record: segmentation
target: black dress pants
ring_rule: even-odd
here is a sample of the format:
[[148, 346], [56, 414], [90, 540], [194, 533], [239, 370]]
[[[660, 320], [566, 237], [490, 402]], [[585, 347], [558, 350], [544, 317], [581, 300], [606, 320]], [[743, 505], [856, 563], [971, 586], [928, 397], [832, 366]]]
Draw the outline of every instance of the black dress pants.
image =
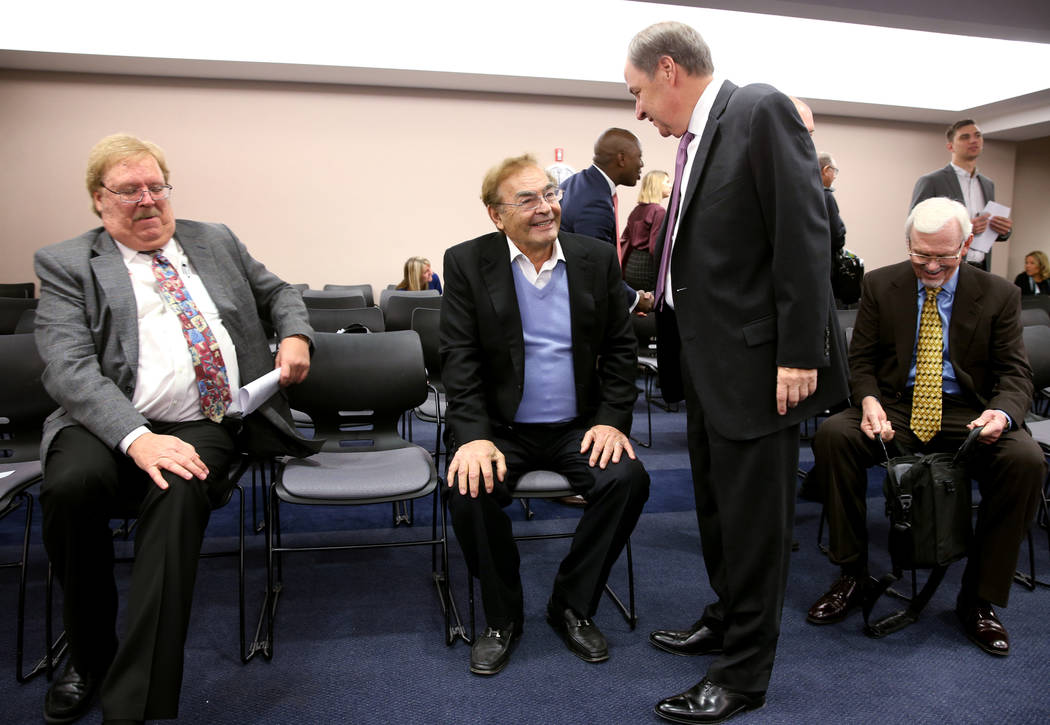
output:
[[687, 415], [687, 437], [702, 552], [710, 584], [718, 599], [706, 607], [701, 618], [708, 627], [723, 635], [723, 652], [707, 667], [707, 678], [718, 685], [746, 693], [764, 693], [767, 689], [775, 656], [790, 559], [798, 460], [799, 427], [795, 424], [751, 440], [730, 440], [720, 435], [711, 425], [688, 374], [684, 359], [682, 366]]
[[[235, 450], [230, 426], [206, 421], [153, 425], [153, 432], [174, 435], [193, 446], [210, 471], [207, 480], [186, 480], [165, 471], [169, 489], [162, 490], [128, 457], [110, 448], [80, 425], [61, 429], [49, 449], [40, 498], [43, 512], [43, 536], [46, 550], [63, 590], [63, 616], [72, 660], [79, 670], [103, 678], [102, 701], [105, 719], [163, 719], [176, 717], [183, 672], [183, 654], [200, 548], [212, 507], [224, 501], [231, 485], [226, 476]], [[136, 517], [135, 555], [126, 610], [127, 632], [119, 642], [116, 634], [117, 598], [110, 518]]]
[[640, 462], [624, 454], [619, 462], [604, 469], [588, 466], [589, 453], [578, 453], [585, 430], [575, 423], [559, 425], [518, 424], [497, 430], [492, 443], [505, 455], [508, 471], [505, 482], [496, 481], [492, 493], [481, 491], [476, 499], [459, 493], [457, 484], [447, 489], [453, 527], [470, 572], [480, 580], [487, 625], [502, 628], [513, 622], [520, 625], [524, 617], [519, 555], [513, 536], [510, 519], [503, 509], [511, 503], [515, 485], [523, 474], [533, 470], [549, 470], [566, 476], [573, 490], [586, 498], [587, 503], [572, 540], [570, 551], [557, 570], [551, 598], [557, 607], [570, 607], [586, 618], [594, 616], [611, 569], [636, 524], [649, 493], [649, 476]]
[[[1028, 433], [1021, 429], [1005, 432], [995, 444], [979, 444], [971, 464], [971, 474], [978, 482], [981, 495], [974, 537], [961, 584], [960, 599], [970, 602], [976, 597], [1000, 606], [1006, 606], [1021, 542], [1033, 517], [1046, 471], [1044, 454]], [[868, 439], [860, 429], [861, 409], [854, 407], [836, 414], [822, 424], [813, 442], [815, 463], [812, 475], [825, 494], [831, 561], [857, 573], [866, 572], [868, 547], [866, 497], [868, 468], [885, 460], [879, 443]], [[942, 429], [926, 444], [921, 443], [910, 429], [910, 400], [883, 405], [895, 433], [894, 442], [906, 452], [955, 452], [969, 433], [965, 426], [981, 413], [954, 396], [944, 396], [942, 407]]]

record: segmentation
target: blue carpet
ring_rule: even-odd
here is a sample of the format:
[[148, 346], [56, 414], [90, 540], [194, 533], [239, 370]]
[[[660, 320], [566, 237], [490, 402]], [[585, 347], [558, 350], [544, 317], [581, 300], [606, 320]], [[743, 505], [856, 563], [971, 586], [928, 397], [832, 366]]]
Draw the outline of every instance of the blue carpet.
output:
[[[595, 618], [609, 639], [612, 658], [601, 665], [589, 665], [570, 655], [544, 621], [544, 608], [555, 569], [568, 544], [566, 540], [521, 542], [526, 605], [525, 634], [505, 672], [491, 679], [469, 675], [466, 645], [444, 646], [440, 608], [429, 576], [430, 556], [426, 548], [288, 555], [277, 627], [275, 659], [242, 666], [237, 656], [236, 563], [229, 558], [202, 561], [187, 651], [180, 721], [188, 723], [518, 723], [536, 725], [575, 723], [657, 723], [652, 707], [657, 700], [693, 685], [710, 659], [674, 657], [647, 645], [649, 629], [688, 626], [712, 597], [701, 562], [684, 441], [684, 415], [654, 410], [655, 449], [638, 451], [652, 473], [652, 495], [633, 537], [640, 623], [633, 633], [607, 601]], [[815, 545], [820, 504], [800, 501], [795, 522], [800, 550], [794, 554], [783, 618], [781, 640], [766, 708], [732, 720], [741, 723], [1044, 723], [1050, 710], [1050, 642], [1046, 630], [1050, 593], [1015, 587], [1002, 617], [1012, 637], [1013, 653], [1002, 659], [980, 653], [960, 632], [951, 611], [963, 564], [954, 565], [920, 621], [905, 631], [878, 641], [863, 636], [859, 614], [833, 626], [815, 627], [804, 622], [805, 611], [837, 574]], [[281, 510], [286, 529], [302, 542], [332, 530], [351, 538], [388, 533], [390, 506], [319, 511], [287, 506]], [[0, 698], [4, 723], [39, 723], [46, 684], [41, 677], [21, 687], [13, 680], [14, 616], [0, 627]], [[41, 547], [35, 543], [30, 578], [27, 648], [37, 657], [42, 640], [45, 563]], [[872, 476], [869, 505], [873, 568], [889, 567], [884, 548], [886, 529], [877, 474]], [[265, 582], [262, 536], [252, 536], [248, 556], [249, 619], [254, 623]], [[568, 506], [536, 502], [536, 521], [515, 523], [521, 531], [561, 530], [577, 512]], [[235, 528], [234, 506], [214, 515], [205, 547], [229, 548]], [[450, 547], [453, 585], [461, 610], [466, 608], [466, 576], [457, 544]], [[0, 560], [8, 560], [20, 535], [16, 515], [0, 522]], [[1050, 579], [1046, 532], [1038, 531], [1036, 557], [1041, 577]], [[0, 587], [13, 616], [16, 582], [13, 571], [2, 571]], [[621, 560], [609, 581], [623, 594], [625, 575]], [[417, 527], [429, 524], [429, 505], [416, 505]], [[117, 569], [120, 587], [127, 587], [127, 564]], [[417, 423], [416, 440], [432, 440], [432, 435]], [[800, 453], [803, 469], [813, 462], [807, 446]], [[645, 425], [644, 408], [639, 403], [635, 425]], [[98, 722], [98, 707], [82, 721]]]

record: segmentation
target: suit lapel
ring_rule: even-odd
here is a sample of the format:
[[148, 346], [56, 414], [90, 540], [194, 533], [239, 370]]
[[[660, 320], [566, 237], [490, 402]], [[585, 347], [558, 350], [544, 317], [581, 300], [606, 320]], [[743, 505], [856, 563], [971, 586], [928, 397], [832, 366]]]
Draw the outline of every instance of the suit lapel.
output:
[[96, 238], [92, 246], [92, 256], [90, 263], [95, 278], [105, 296], [105, 300], [113, 320], [113, 331], [120, 343], [129, 367], [132, 371], [137, 370], [138, 344], [138, 327], [137, 306], [127, 267], [119, 250], [108, 232], [103, 231]]
[[729, 81], [724, 81], [717, 95], [713, 104], [693, 160], [683, 197], [680, 204], [679, 218], [683, 217], [698, 187], [713, 141], [717, 134], [721, 115], [724, 113], [729, 100], [738, 87]]
[[916, 337], [918, 312], [917, 301], [917, 280], [909, 263], [902, 268], [901, 274], [891, 282], [890, 300], [902, 300], [901, 304], [893, 305], [892, 334], [895, 341], [896, 353], [898, 363], [897, 368], [902, 378], [893, 387], [903, 390], [911, 366]]
[[965, 204], [963, 193], [956, 171], [953, 166], [949, 164], [942, 170], [945, 182], [951, 191], [949, 195], [951, 198]]
[[[588, 341], [592, 339], [589, 328], [595, 317], [596, 306], [594, 297], [590, 290], [594, 289], [594, 262], [586, 253], [585, 248], [574, 239], [566, 235], [559, 236], [565, 258], [570, 308], [570, 319], [573, 349], [575, 381], [583, 381], [588, 379], [588, 372], [581, 368], [586, 365], [586, 360], [594, 360], [593, 356], [587, 349]], [[578, 399], [581, 393], [578, 388], [577, 393]]]
[[520, 315], [506, 237], [501, 233], [493, 233], [486, 242], [481, 253], [480, 268], [488, 293], [515, 368], [517, 379], [524, 380], [524, 342]]
[[964, 262], [957, 273], [959, 275], [949, 328], [948, 342], [949, 356], [956, 373], [956, 377], [966, 376], [966, 382], [960, 381], [964, 388], [973, 389], [973, 383], [965, 369], [966, 354], [972, 342], [978, 323], [981, 307], [980, 303], [984, 293], [978, 283], [977, 275]]

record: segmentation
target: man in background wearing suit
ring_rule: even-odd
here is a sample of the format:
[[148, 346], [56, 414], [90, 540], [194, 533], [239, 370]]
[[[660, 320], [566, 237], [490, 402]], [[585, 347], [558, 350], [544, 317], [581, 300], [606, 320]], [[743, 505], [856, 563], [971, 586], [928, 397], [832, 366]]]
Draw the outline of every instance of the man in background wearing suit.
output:
[[[617, 186], [635, 186], [640, 177], [643, 166], [642, 151], [637, 137], [625, 129], [609, 128], [595, 141], [592, 165], [563, 181], [560, 186], [563, 192], [561, 226], [562, 231], [585, 235], [610, 243], [617, 248], [617, 256], [622, 262], [622, 254], [619, 247], [618, 204]], [[652, 296], [649, 292], [633, 289], [624, 282], [624, 288], [628, 295], [631, 311], [647, 312], [652, 309]]]
[[653, 646], [682, 655], [718, 654], [699, 684], [656, 705], [657, 715], [678, 722], [719, 722], [764, 704], [777, 642], [791, 546], [800, 422], [846, 398], [842, 337], [835, 328], [830, 296], [828, 227], [815, 150], [807, 130], [788, 97], [766, 85], [739, 87], [715, 75], [708, 46], [692, 27], [668, 21], [639, 32], [629, 46], [625, 77], [639, 120], [650, 119], [663, 136], [682, 137], [663, 238], [653, 255], [660, 261], [656, 291], [661, 382], [665, 400], [687, 400], [687, 434], [701, 542], [709, 579], [717, 598], [689, 629], [654, 631], [649, 638]]
[[[183, 672], [183, 654], [199, 552], [211, 508], [226, 499], [232, 484], [226, 479], [242, 432], [257, 446], [271, 444], [271, 453], [308, 454], [310, 443], [296, 436], [283, 395], [276, 395], [240, 424], [224, 414], [239, 385], [279, 367], [282, 386], [301, 381], [308, 373], [311, 330], [300, 294], [257, 263], [226, 226], [178, 220], [173, 215], [168, 169], [160, 147], [119, 133], [103, 139], [90, 151], [87, 188], [103, 226], [36, 252], [35, 267], [42, 284], [35, 336], [45, 367], [42, 383], [60, 407], [45, 421], [41, 455], [45, 470], [41, 493], [44, 544], [64, 592], [64, 624], [70, 647], [70, 661], [45, 695], [44, 717], [50, 723], [74, 722], [87, 712], [100, 686], [105, 722], [123, 723], [176, 717]], [[126, 610], [127, 630], [122, 641], [116, 636], [117, 600], [110, 518], [136, 517], [135, 556]], [[281, 342], [275, 361], [259, 313], [266, 313]]]
[[479, 675], [494, 675], [504, 668], [524, 623], [524, 605], [517, 550], [505, 508], [510, 502], [520, 476], [537, 468], [563, 474], [587, 502], [569, 552], [559, 567], [546, 611], [547, 620], [573, 654], [588, 662], [602, 662], [610, 657], [606, 640], [593, 620], [606, 581], [648, 498], [649, 480], [628, 439], [636, 395], [636, 342], [620, 287], [619, 266], [612, 246], [587, 237], [559, 231], [561, 191], [530, 155], [506, 159], [486, 174], [481, 198], [497, 231], [451, 247], [444, 256], [445, 287], [441, 316], [441, 353], [448, 400], [447, 417], [452, 457], [447, 476], [451, 519], [470, 571], [479, 578], [487, 627], [471, 648], [470, 670]]
[[[905, 222], [909, 260], [867, 274], [850, 349], [851, 388], [854, 406], [824, 421], [813, 443], [815, 464], [812, 475], [824, 491], [830, 536], [830, 560], [842, 567], [840, 579], [809, 609], [808, 622], [821, 625], [840, 621], [861, 604], [867, 575], [866, 470], [884, 459], [875, 438], [900, 440], [905, 450], [924, 453], [956, 451], [971, 429], [982, 425], [981, 445], [970, 467], [982, 493], [974, 535], [955, 610], [966, 635], [986, 653], [1008, 655], [1009, 638], [991, 605], [1006, 606], [1020, 545], [1034, 513], [1045, 472], [1045, 457], [1022, 424], [1032, 399], [1031, 371], [1023, 346], [1018, 288], [1005, 280], [960, 263], [972, 240], [970, 215], [964, 205], [940, 196], [918, 203]], [[923, 340], [928, 326], [932, 331], [931, 384], [924, 394]], [[936, 421], [930, 424], [920, 411], [933, 411]]]
[[[1012, 220], [1007, 217], [991, 216], [983, 211], [986, 203], [995, 200], [994, 183], [990, 179], [978, 173], [976, 163], [983, 149], [983, 134], [973, 119], [964, 119], [954, 123], [946, 130], [947, 148], [951, 154], [951, 162], [944, 167], [920, 177], [914, 187], [911, 203], [912, 208], [921, 201], [934, 197], [947, 197], [963, 204], [970, 215], [974, 235], [980, 235], [989, 226], [998, 233], [997, 241], [1008, 240], [1012, 231]], [[970, 248], [965, 261], [986, 271], [990, 271], [991, 254]]]

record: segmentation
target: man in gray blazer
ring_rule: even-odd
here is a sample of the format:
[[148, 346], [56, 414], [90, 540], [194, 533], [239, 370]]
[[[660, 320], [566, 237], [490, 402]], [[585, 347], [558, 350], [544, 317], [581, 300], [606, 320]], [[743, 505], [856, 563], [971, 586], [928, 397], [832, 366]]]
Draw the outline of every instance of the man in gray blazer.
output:
[[[243, 443], [278, 454], [309, 455], [312, 445], [295, 434], [285, 399], [279, 393], [242, 422], [224, 414], [238, 386], [279, 367], [282, 386], [301, 381], [309, 371], [311, 328], [299, 293], [264, 268], [225, 226], [175, 220], [164, 153], [155, 145], [124, 134], [102, 138], [89, 157], [87, 187], [103, 226], [35, 253], [35, 267], [42, 284], [37, 319], [37, 343], [46, 365], [42, 378], [47, 391], [60, 406], [45, 422], [41, 454], [45, 475], [41, 493], [44, 544], [64, 591], [64, 623], [70, 646], [70, 661], [45, 696], [45, 721], [74, 722], [87, 712], [100, 686], [105, 722], [129, 722], [176, 717], [183, 670], [183, 653], [199, 551], [211, 508], [225, 500], [231, 487], [226, 474]], [[116, 633], [117, 602], [110, 517], [137, 517], [134, 565], [126, 609], [127, 633], [119, 643]], [[280, 342], [275, 360], [259, 313], [267, 314]]]
[[[992, 216], [982, 211], [987, 203], [995, 200], [994, 183], [989, 178], [978, 173], [976, 163], [983, 150], [983, 134], [973, 119], [964, 119], [954, 123], [946, 130], [947, 148], [951, 154], [951, 162], [944, 167], [920, 177], [914, 187], [910, 208], [914, 208], [920, 202], [932, 197], [946, 197], [965, 205], [971, 218], [975, 237], [984, 232], [988, 226], [998, 233], [997, 242], [1009, 239], [1012, 229], [1012, 222], [1008, 217]], [[986, 271], [990, 271], [991, 252], [986, 253], [970, 248], [966, 261]]]

